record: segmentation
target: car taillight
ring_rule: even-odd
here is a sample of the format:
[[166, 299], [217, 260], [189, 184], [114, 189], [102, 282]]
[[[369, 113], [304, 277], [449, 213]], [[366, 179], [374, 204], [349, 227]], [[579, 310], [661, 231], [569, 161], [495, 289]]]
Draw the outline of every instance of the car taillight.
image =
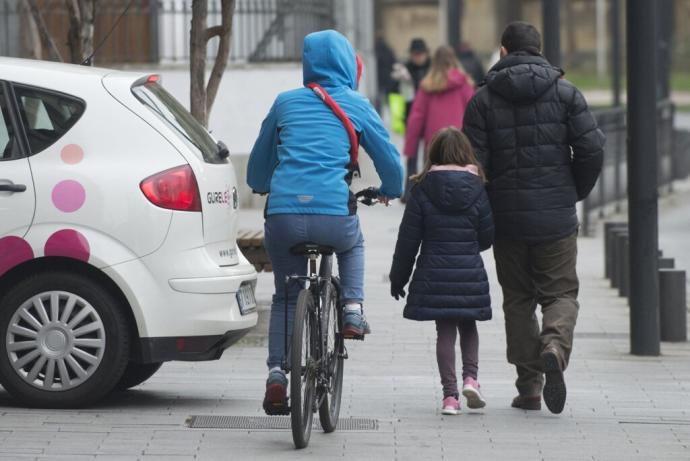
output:
[[194, 173], [189, 165], [182, 165], [151, 176], [143, 180], [140, 184], [140, 188], [148, 200], [155, 205], [163, 208], [182, 211], [201, 211], [201, 201], [197, 182]]

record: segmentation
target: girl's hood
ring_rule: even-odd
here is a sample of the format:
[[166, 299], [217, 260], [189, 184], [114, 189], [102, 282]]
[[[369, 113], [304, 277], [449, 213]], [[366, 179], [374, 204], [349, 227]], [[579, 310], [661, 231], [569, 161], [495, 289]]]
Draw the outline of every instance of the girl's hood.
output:
[[429, 172], [419, 186], [420, 186], [430, 200], [439, 208], [446, 211], [452, 211], [456, 212], [469, 208], [475, 203], [484, 187], [483, 182], [480, 177], [471, 172], [456, 170], [443, 170], [437, 169]]

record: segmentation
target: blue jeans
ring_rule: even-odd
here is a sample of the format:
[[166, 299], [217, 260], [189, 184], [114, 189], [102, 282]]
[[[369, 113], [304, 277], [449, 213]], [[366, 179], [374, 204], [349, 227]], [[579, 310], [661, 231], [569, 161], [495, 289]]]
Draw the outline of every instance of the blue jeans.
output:
[[[271, 261], [274, 274], [275, 290], [272, 300], [269, 328], [267, 364], [269, 368], [281, 366], [284, 357], [285, 313], [285, 278], [289, 275], [307, 275], [307, 257], [290, 253], [290, 248], [300, 243], [309, 242], [334, 247], [337, 256], [341, 286], [341, 303], [361, 303], [363, 299], [364, 261], [364, 242], [357, 216], [304, 215], [300, 214], [281, 214], [268, 216], [265, 223], [265, 246]], [[297, 283], [291, 283], [288, 290], [288, 331], [291, 335], [296, 299], [302, 286]]]

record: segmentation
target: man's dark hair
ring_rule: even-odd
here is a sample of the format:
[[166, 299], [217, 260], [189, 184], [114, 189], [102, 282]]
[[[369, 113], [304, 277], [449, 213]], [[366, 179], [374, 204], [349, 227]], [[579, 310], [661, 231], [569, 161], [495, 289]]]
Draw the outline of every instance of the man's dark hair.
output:
[[505, 29], [501, 38], [501, 45], [510, 53], [521, 51], [525, 51], [534, 54], [540, 54], [541, 50], [541, 35], [534, 26], [526, 22], [517, 21], [509, 24]]

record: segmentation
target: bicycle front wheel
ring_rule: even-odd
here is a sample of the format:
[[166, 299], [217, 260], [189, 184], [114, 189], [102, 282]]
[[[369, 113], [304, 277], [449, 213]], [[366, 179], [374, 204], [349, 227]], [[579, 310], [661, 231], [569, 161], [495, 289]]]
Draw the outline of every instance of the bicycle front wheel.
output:
[[315, 352], [314, 339], [316, 333], [313, 323], [313, 315], [315, 308], [314, 298], [308, 289], [302, 289], [298, 296], [294, 318], [290, 356], [291, 375], [290, 384], [291, 414], [291, 421], [293, 440], [296, 448], [303, 448], [308, 445], [312, 426], [314, 407], [316, 376], [316, 362], [313, 356]]
[[327, 387], [324, 392], [319, 411], [319, 417], [324, 432], [329, 433], [335, 431], [338, 422], [341, 403], [344, 363], [344, 347], [342, 333], [342, 312], [338, 305], [339, 294], [335, 284], [329, 283], [322, 292], [322, 326], [324, 345], [325, 373], [327, 380]]

